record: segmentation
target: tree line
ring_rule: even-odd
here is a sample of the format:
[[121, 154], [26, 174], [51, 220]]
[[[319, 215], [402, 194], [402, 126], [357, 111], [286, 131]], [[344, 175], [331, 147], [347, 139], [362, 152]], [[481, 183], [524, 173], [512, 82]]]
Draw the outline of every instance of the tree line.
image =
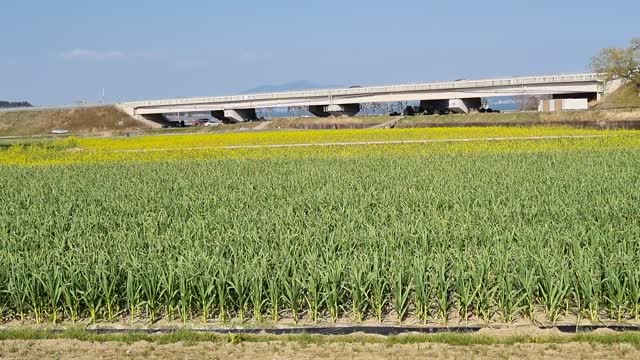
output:
[[33, 105], [26, 101], [18, 102], [0, 101], [0, 108], [11, 108], [28, 107], [32, 107]]

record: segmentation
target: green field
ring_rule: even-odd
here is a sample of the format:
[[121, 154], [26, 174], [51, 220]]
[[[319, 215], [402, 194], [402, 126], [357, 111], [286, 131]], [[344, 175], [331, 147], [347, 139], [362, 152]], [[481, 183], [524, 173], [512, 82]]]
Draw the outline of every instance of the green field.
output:
[[[275, 322], [401, 321], [415, 323], [555, 321], [636, 321], [640, 315], [640, 155], [636, 132], [603, 132], [606, 140], [580, 139], [548, 140], [498, 144], [480, 140], [463, 144], [467, 152], [450, 151], [452, 144], [366, 145], [351, 153], [343, 148], [323, 147], [321, 156], [292, 156], [296, 151], [311, 152], [308, 148], [287, 148], [288, 156], [250, 156], [244, 153], [171, 157], [146, 161], [138, 152], [118, 161], [60, 161], [60, 165], [33, 164], [0, 166], [0, 310], [3, 319], [42, 322], [78, 321], [158, 321], [256, 323]], [[57, 158], [79, 154], [50, 147], [37, 152], [53, 152]], [[359, 141], [376, 132], [349, 132]], [[126, 144], [149, 144], [156, 140], [141, 138]], [[222, 135], [211, 142], [231, 141], [235, 135]], [[0, 155], [0, 161], [21, 150], [11, 149]], [[96, 143], [74, 144], [89, 149]], [[330, 156], [331, 151], [343, 152], [342, 156]], [[101, 149], [90, 153], [99, 159]]]

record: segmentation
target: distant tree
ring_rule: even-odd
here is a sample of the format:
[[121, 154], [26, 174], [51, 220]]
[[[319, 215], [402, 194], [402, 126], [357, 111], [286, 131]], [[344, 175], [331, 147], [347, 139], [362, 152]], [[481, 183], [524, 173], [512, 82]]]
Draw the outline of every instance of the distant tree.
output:
[[296, 117], [300, 117], [302, 113], [304, 110], [304, 108], [299, 106], [289, 106], [287, 109], [288, 114], [291, 116]]
[[517, 98], [517, 105], [519, 111], [533, 111], [538, 110], [539, 101], [548, 98], [547, 96], [522, 95]]
[[634, 85], [639, 92], [640, 90], [640, 38], [635, 38], [630, 41], [630, 46], [623, 48], [606, 48], [600, 51], [600, 53], [592, 59], [591, 67], [596, 72], [605, 74], [605, 80], [608, 81], [619, 79], [630, 83]]
[[362, 103], [360, 112], [365, 115], [370, 115], [375, 114], [376, 108], [377, 108], [377, 104], [375, 103]]
[[361, 103], [360, 106], [360, 114], [364, 115], [368, 115], [369, 107], [369, 103]]
[[384, 111], [381, 103], [371, 103], [371, 113], [376, 115], [380, 114]]
[[0, 101], [0, 108], [13, 108], [28, 107], [32, 107], [32, 105], [30, 103], [26, 102], [14, 102], [4, 101]]
[[305, 111], [305, 107], [301, 106], [294, 106], [293, 108], [292, 106], [293, 112], [295, 117], [302, 117]]

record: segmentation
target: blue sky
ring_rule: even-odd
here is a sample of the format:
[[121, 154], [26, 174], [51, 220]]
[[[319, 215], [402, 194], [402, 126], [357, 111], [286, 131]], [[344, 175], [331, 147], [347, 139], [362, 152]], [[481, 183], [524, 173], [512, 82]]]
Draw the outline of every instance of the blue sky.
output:
[[0, 100], [28, 100], [37, 104], [67, 104], [77, 100], [99, 101], [104, 87], [107, 101], [236, 93], [261, 85], [284, 83], [303, 79], [322, 84], [366, 85], [519, 75], [578, 72], [587, 71], [590, 59], [601, 47], [625, 45], [632, 36], [639, 36], [640, 1], [543, 0], [535, 1], [428, 1], [424, 0], [364, 1], [243, 0], [225, 1], [184, 0], [180, 1], [138, 0], [81, 1], [77, 0], [4, 1], [0, 7]]

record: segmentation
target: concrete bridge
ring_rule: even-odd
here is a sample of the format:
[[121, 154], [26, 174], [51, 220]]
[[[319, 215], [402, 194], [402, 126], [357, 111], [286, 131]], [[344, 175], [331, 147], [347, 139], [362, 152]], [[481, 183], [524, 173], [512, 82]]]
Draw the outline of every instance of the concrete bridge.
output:
[[467, 113], [471, 110], [479, 108], [482, 98], [492, 97], [534, 95], [549, 95], [555, 98], [586, 98], [590, 100], [597, 100], [612, 89], [604, 83], [600, 74], [587, 73], [579, 74], [519, 77], [478, 80], [466, 80], [446, 82], [333, 89], [240, 95], [157, 100], [121, 103], [118, 107], [140, 120], [150, 123], [161, 123], [165, 115], [189, 112], [210, 112], [213, 117], [230, 122], [240, 122], [256, 119], [256, 108], [290, 107], [294, 106], [305, 107], [313, 114], [320, 117], [358, 114], [361, 103], [375, 103], [409, 101], [420, 101], [422, 108], [437, 110], [444, 109], [458, 113]]

